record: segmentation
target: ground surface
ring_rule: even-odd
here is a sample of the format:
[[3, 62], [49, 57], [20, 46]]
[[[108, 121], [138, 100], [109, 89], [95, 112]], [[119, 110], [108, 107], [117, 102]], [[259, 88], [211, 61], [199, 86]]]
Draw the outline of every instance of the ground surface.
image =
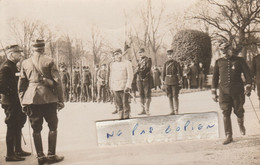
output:
[[[160, 143], [137, 145], [130, 145], [103, 147], [98, 147], [95, 126], [95, 121], [111, 119], [118, 119], [117, 115], [110, 114], [114, 110], [114, 106], [109, 103], [102, 103], [98, 104], [92, 103], [67, 103], [66, 108], [59, 112], [59, 119], [58, 138], [57, 153], [65, 156], [65, 160], [58, 164], [63, 165], [153, 165], [191, 165], [195, 164], [206, 165], [260, 165], [260, 125], [257, 120], [255, 113], [248, 98], [246, 98], [245, 109], [245, 124], [247, 131], [247, 136], [240, 136], [239, 129], [236, 120], [236, 116], [232, 113], [232, 118], [234, 142], [225, 146], [221, 145], [224, 138], [223, 124], [221, 112], [217, 103], [214, 103], [211, 99], [210, 91], [201, 91], [203, 92], [186, 93], [180, 95], [180, 113], [189, 113], [213, 111], [217, 111], [219, 115], [220, 138], [205, 140], [197, 140], [179, 141], [168, 143]], [[32, 165], [37, 164], [35, 156], [35, 151], [33, 146], [34, 155], [26, 158], [26, 161], [19, 163], [5, 163], [4, 158], [6, 152], [5, 141], [5, 137], [6, 127], [4, 123], [4, 113], [2, 109], [0, 112], [0, 164], [11, 164]], [[151, 105], [151, 115], [165, 115], [169, 113], [168, 102], [166, 96], [153, 97]], [[31, 151], [28, 124], [27, 122], [23, 130], [27, 145], [23, 146], [24, 150]], [[42, 134], [45, 153], [47, 150], [47, 141], [48, 129], [45, 123]], [[140, 111], [140, 106], [134, 102], [131, 104], [132, 112], [132, 117], [138, 117], [137, 113]], [[260, 112], [258, 108], [258, 101], [255, 93], [253, 92], [251, 98], [259, 116]]]

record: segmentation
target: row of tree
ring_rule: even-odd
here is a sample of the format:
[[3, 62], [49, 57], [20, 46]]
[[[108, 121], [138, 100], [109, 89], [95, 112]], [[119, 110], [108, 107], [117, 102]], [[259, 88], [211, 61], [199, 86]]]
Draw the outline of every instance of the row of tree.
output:
[[[170, 37], [166, 35], [171, 33], [172, 42], [170, 45], [179, 53], [176, 53], [176, 59], [185, 63], [193, 61], [198, 63], [198, 59], [194, 58], [194, 53], [198, 54], [197, 56], [205, 57], [199, 53], [197, 49], [205, 54], [211, 51], [211, 46], [201, 47], [199, 48], [190, 44], [190, 40], [186, 40], [181, 36], [188, 31], [178, 32], [184, 29], [194, 29], [203, 32], [203, 35], [196, 35], [192, 37], [195, 42], [207, 43], [211, 41], [213, 46], [213, 53], [218, 52], [217, 45], [221, 42], [228, 42], [232, 45], [235, 52], [239, 53], [251, 63], [252, 57], [257, 53], [256, 45], [260, 43], [260, 29], [259, 25], [260, 19], [260, 0], [225, 0], [221, 1], [213, 0], [199, 0], [196, 5], [188, 9], [184, 13], [176, 12], [166, 15], [164, 4], [159, 5], [151, 0], [146, 0], [134, 15], [124, 12], [125, 18], [125, 47], [130, 47], [127, 57], [135, 63], [137, 56], [137, 52], [139, 48], [145, 48], [146, 52], [153, 60], [153, 65], [161, 65], [166, 59], [165, 55], [165, 50], [169, 48], [169, 43], [165, 42], [165, 38]], [[74, 65], [87, 65], [92, 68], [94, 65], [108, 62], [111, 52], [113, 49], [109, 38], [96, 26], [92, 26], [90, 38], [86, 41], [73, 37], [67, 33], [61, 34], [56, 31], [50, 30], [51, 28], [47, 25], [39, 21], [31, 20], [23, 20], [11, 19], [9, 23], [10, 27], [10, 33], [17, 43], [23, 46], [25, 57], [29, 57], [31, 53], [30, 46], [33, 39], [40, 38], [45, 39], [47, 44], [46, 51], [51, 56], [56, 59], [58, 63], [64, 63], [71, 67]], [[209, 65], [210, 58], [200, 58], [199, 60]], [[184, 48], [180, 50], [180, 44]], [[211, 58], [211, 52], [210, 55], [206, 56]], [[186, 36], [190, 36], [189, 32]], [[183, 45], [187, 45], [185, 48]]]

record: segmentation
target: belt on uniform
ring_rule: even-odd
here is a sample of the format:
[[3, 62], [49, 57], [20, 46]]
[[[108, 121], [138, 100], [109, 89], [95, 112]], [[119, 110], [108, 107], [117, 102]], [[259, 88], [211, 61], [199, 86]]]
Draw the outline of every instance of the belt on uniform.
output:
[[38, 82], [31, 82], [30, 81], [29, 86], [42, 85], [44, 85], [42, 83]]

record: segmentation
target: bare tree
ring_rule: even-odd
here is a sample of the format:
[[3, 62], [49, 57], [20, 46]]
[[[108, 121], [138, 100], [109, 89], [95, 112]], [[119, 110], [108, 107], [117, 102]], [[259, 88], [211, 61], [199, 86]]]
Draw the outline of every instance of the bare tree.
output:
[[158, 4], [154, 5], [152, 4], [152, 0], [147, 0], [143, 8], [141, 9], [139, 17], [140, 17], [140, 24], [138, 28], [134, 25], [132, 25], [132, 29], [131, 37], [133, 40], [133, 42], [136, 41], [135, 43], [139, 48], [143, 47], [147, 50], [149, 54], [152, 54], [154, 61], [155, 65], [157, 65], [157, 53], [161, 46], [164, 35], [162, 33], [162, 20], [164, 11], [164, 7], [162, 3], [159, 6]]
[[[246, 58], [247, 52], [247, 47], [255, 44], [259, 41], [259, 36], [256, 34], [260, 32], [259, 22], [260, 22], [260, 0], [225, 0], [220, 2], [215, 0], [206, 0], [206, 2], [210, 4], [211, 10], [215, 13], [208, 13], [202, 12], [193, 18], [202, 20], [217, 30], [213, 33], [213, 37], [219, 40], [223, 40], [232, 44], [235, 53], [238, 54], [240, 51], [244, 58]], [[258, 37], [258, 40], [252, 40], [250, 36], [254, 36]]]

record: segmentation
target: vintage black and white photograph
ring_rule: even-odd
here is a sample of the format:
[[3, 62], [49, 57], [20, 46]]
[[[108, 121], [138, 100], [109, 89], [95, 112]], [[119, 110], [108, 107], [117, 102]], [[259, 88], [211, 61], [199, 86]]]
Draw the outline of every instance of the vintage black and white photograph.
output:
[[0, 0], [0, 165], [46, 165], [50, 164], [71, 165], [219, 165], [260, 165], [260, 0], [255, 0]]

